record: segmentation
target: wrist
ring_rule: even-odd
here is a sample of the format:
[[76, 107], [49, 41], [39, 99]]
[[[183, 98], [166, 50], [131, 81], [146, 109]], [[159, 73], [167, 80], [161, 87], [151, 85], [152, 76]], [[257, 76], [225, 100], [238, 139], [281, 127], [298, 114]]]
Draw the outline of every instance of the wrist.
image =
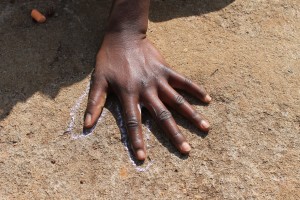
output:
[[143, 41], [146, 37], [146, 34], [141, 33], [123, 32], [119, 33], [113, 32], [107, 32], [104, 37], [102, 44], [102, 49], [103, 47], [116, 48], [132, 48], [136, 45]]
[[131, 35], [136, 36], [145, 35], [147, 31], [150, 0], [114, 0], [111, 10], [107, 28], [106, 31], [107, 34], [120, 34]]

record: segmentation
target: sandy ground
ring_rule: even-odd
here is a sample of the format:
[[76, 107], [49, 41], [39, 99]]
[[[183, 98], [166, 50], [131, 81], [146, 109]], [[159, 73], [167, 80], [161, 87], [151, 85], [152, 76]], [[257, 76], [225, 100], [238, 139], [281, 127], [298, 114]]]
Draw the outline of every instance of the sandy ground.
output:
[[300, 199], [300, 0], [238, 0], [234, 1], [214, 0], [158, 0], [152, 1], [149, 29], [149, 37], [173, 68], [200, 84], [204, 84], [215, 100], [210, 106], [203, 106], [190, 96], [184, 95], [198, 111], [206, 115], [214, 127], [206, 136], [175, 112], [174, 115], [181, 129], [191, 143], [193, 149], [189, 157], [180, 156], [145, 111], [144, 117], [145, 125], [144, 129], [150, 155], [145, 163], [137, 167], [132, 162], [124, 145], [125, 141], [118, 104], [114, 98], [109, 98], [104, 114], [93, 133], [85, 137], [80, 136], [82, 116], [86, 100], [84, 95], [79, 99], [86, 89], [103, 32], [111, 1], [64, 0], [53, 2], [57, 14], [41, 25], [34, 23], [28, 15], [33, 7], [44, 9], [48, 6], [44, 1], [5, 0], [0, 2], [0, 186], [0, 199], [290, 199]]

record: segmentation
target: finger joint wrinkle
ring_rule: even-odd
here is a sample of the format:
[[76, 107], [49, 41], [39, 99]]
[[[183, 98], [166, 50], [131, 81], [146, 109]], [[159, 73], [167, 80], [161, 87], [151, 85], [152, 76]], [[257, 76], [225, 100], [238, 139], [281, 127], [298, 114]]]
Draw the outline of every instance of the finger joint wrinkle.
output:
[[171, 118], [172, 117], [171, 113], [167, 110], [161, 110], [158, 115], [158, 119], [161, 121], [163, 121]]
[[139, 123], [137, 119], [135, 118], [130, 118], [132, 119], [128, 119], [126, 124], [128, 128], [137, 128], [139, 125]]
[[91, 98], [88, 100], [88, 104], [92, 106], [96, 106], [97, 105], [97, 101], [95, 99]]
[[180, 105], [184, 103], [185, 101], [186, 100], [182, 97], [184, 96], [178, 95], [175, 97], [175, 101], [177, 105]]
[[184, 81], [186, 86], [188, 86], [192, 85], [192, 81], [190, 79], [186, 78], [185, 81]]

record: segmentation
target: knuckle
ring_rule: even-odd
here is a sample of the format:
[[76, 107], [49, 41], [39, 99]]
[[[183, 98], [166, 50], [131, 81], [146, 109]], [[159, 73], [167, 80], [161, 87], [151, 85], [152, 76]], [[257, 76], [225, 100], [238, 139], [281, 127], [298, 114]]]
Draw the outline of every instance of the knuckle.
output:
[[146, 88], [149, 84], [149, 82], [145, 80], [141, 80], [141, 84], [143, 88]]
[[185, 140], [185, 138], [179, 130], [170, 134], [170, 138], [175, 145], [179, 145], [183, 143]]
[[168, 110], [164, 109], [162, 110], [158, 113], [158, 117], [157, 115], [159, 121], [163, 121], [171, 118], [172, 116], [170, 112]]
[[171, 74], [171, 69], [165, 65], [163, 65], [162, 69], [164, 74], [167, 75]]
[[139, 123], [137, 119], [135, 118], [129, 118], [126, 123], [126, 125], [129, 129], [136, 128], [139, 126]]
[[186, 77], [184, 81], [186, 86], [188, 86], [192, 85], [192, 80], [191, 80], [187, 78]]
[[95, 99], [91, 98], [89, 98], [88, 102], [88, 106], [96, 106], [97, 105], [97, 101]]
[[156, 83], [157, 83], [159, 87], [160, 87], [160, 86], [165, 84], [165, 82], [163, 78], [164, 77], [156, 76], [154, 78]]
[[131, 143], [134, 148], [135, 149], [143, 146], [142, 139], [138, 138], [140, 137], [136, 137], [132, 139], [131, 142]]
[[139, 89], [137, 86], [137, 85], [134, 81], [130, 80], [130, 82], [128, 81], [126, 82], [118, 80], [113, 85], [116, 90], [117, 91], [122, 95], [128, 96], [126, 95], [136, 95], [138, 93]]
[[198, 112], [194, 110], [191, 116], [192, 120], [197, 121], [201, 120], [201, 117], [199, 113], [196, 113]]
[[176, 131], [173, 135], [173, 137], [175, 140], [180, 139], [182, 139], [182, 134], [178, 131]]
[[143, 141], [140, 135], [138, 134], [140, 133], [134, 132], [132, 133], [130, 133], [129, 142], [130, 140], [131, 145], [133, 148], [134, 149], [139, 148], [143, 146]]
[[185, 101], [184, 97], [180, 95], [176, 95], [175, 99], [175, 103], [178, 105], [180, 105], [184, 103]]
[[152, 84], [153, 86], [153, 81], [149, 79], [144, 79], [140, 81], [140, 85], [143, 91], [144, 90], [145, 90], [151, 87]]

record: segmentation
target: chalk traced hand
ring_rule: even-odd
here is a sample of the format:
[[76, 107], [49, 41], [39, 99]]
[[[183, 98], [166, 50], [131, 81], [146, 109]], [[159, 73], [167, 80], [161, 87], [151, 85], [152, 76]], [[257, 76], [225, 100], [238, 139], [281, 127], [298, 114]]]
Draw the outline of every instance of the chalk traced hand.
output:
[[[139, 105], [141, 102], [146, 107], [173, 143], [181, 153], [186, 154], [192, 149], [185, 138], [181, 133], [174, 119], [166, 106], [173, 108], [197, 126], [201, 131], [209, 131], [209, 123], [199, 114], [195, 110], [175, 89], [181, 89], [193, 95], [205, 103], [209, 103], [211, 99], [204, 89], [169, 68], [161, 55], [146, 37], [145, 31], [121, 31], [113, 29], [107, 32], [101, 47], [97, 55], [95, 69], [92, 78], [92, 82], [85, 117], [84, 128], [90, 128], [95, 124], [101, 113], [105, 103], [108, 92], [112, 92], [117, 95], [121, 103], [127, 130], [129, 135], [130, 142], [137, 159], [142, 160], [146, 159], [146, 151], [143, 139], [141, 119], [141, 111]], [[112, 27], [118, 27], [117, 23]]]

